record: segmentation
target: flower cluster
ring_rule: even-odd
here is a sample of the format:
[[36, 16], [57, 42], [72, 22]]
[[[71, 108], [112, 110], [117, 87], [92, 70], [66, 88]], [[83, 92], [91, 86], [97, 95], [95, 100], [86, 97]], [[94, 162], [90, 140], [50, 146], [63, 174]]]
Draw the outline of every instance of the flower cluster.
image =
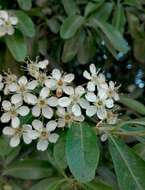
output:
[[1, 123], [9, 123], [9, 125], [3, 128], [3, 134], [10, 137], [10, 146], [15, 147], [19, 145], [21, 139], [23, 139], [24, 143], [29, 144], [33, 141], [37, 141], [37, 149], [43, 151], [47, 149], [49, 143], [56, 143], [59, 137], [59, 131], [67, 127], [69, 127], [72, 122], [81, 122], [85, 120], [86, 116], [95, 118], [98, 122], [102, 121], [111, 124], [115, 124], [117, 121], [117, 115], [113, 111], [115, 101], [119, 100], [118, 89], [115, 85], [115, 83], [111, 81], [107, 84], [105, 75], [96, 70], [95, 64], [90, 64], [90, 71], [84, 71], [83, 75], [88, 82], [85, 89], [85, 85], [74, 86], [73, 82], [75, 78], [74, 74], [70, 73], [70, 74], [65, 73], [57, 69], [53, 69], [51, 74], [47, 73], [48, 60], [39, 61], [37, 59], [35, 62], [29, 61], [27, 63], [27, 67], [28, 77], [22, 76], [19, 78], [9, 72], [2, 76], [0, 76], [0, 90], [3, 90], [4, 96], [5, 97], [1, 104], [3, 112], [1, 116]]
[[12, 15], [8, 12], [3, 10], [1, 10], [0, 13], [0, 37], [4, 36], [8, 34], [8, 35], [12, 35], [13, 34], [15, 30], [14, 31], [14, 27], [18, 22], [18, 21], [17, 17], [16, 17]]

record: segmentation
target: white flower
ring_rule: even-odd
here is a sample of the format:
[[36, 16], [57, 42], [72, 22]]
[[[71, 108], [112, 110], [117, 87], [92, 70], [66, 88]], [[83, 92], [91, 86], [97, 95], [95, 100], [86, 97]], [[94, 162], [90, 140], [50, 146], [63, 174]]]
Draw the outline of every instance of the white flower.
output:
[[52, 72], [52, 77], [49, 79], [45, 81], [45, 85], [52, 90], [56, 90], [56, 93], [57, 97], [61, 97], [63, 92], [65, 92], [67, 95], [69, 91], [72, 90], [72, 86], [71, 88], [70, 84], [74, 79], [74, 74], [67, 74], [61, 75], [63, 74], [59, 71], [61, 70], [55, 69]]
[[86, 115], [90, 117], [91, 117], [97, 113], [98, 118], [102, 120], [103, 120], [107, 117], [107, 113], [106, 108], [112, 108], [114, 106], [113, 101], [112, 99], [107, 99], [107, 96], [104, 94], [100, 95], [102, 96], [97, 96], [92, 92], [91, 92], [86, 95], [86, 99], [94, 104], [95, 105], [90, 105], [86, 110]]
[[87, 86], [87, 89], [90, 91], [94, 92], [96, 88], [96, 85], [99, 90], [101, 88], [106, 89], [108, 86], [106, 82], [105, 76], [101, 73], [99, 73], [99, 70], [97, 71], [95, 66], [96, 65], [92, 64], [90, 66], [90, 74], [88, 71], [84, 71], [83, 76], [90, 81], [88, 82]]
[[15, 147], [19, 145], [20, 143], [20, 139], [23, 138], [23, 141], [27, 144], [29, 144], [33, 141], [31, 140], [33, 139], [29, 138], [29, 134], [31, 134], [32, 128], [32, 126], [27, 124], [23, 124], [25, 125], [15, 127], [15, 126], [12, 125], [12, 127], [5, 127], [3, 130], [3, 134], [9, 136], [10, 138], [10, 145], [11, 147]]
[[116, 124], [118, 119], [117, 114], [116, 114], [111, 111], [107, 111], [107, 115], [106, 119], [107, 123], [112, 125]]
[[87, 109], [87, 108], [89, 105], [88, 101], [84, 98], [82, 97], [85, 93], [85, 89], [81, 86], [79, 86], [74, 89], [72, 89], [68, 92], [67, 93], [71, 96], [67, 97], [63, 97], [58, 100], [58, 102], [59, 106], [64, 107], [69, 107], [67, 106], [71, 107], [71, 109], [72, 113], [76, 116], [80, 116], [82, 114], [81, 112], [81, 108], [86, 109]]
[[[119, 86], [117, 87], [115, 87], [115, 83], [112, 81], [110, 81], [109, 84], [108, 88], [106, 89], [106, 93], [108, 97], [108, 98], [112, 98], [113, 100], [118, 101], [119, 99], [119, 94], [117, 92], [119, 88]], [[101, 91], [103, 90], [100, 90], [100, 93], [103, 93]]]
[[3, 78], [1, 74], [0, 76], [0, 91], [3, 89], [4, 85], [3, 81], [2, 83]]
[[9, 86], [9, 90], [14, 93], [17, 93], [15, 94], [11, 97], [11, 101], [14, 105], [15, 104], [22, 102], [23, 100], [27, 103], [30, 104], [34, 104], [32, 103], [36, 102], [35, 96], [31, 93], [30, 92], [36, 88], [38, 84], [36, 80], [34, 80], [30, 82], [28, 82], [27, 78], [24, 76], [22, 76], [18, 81], [18, 83], [13, 83], [10, 85]]
[[65, 108], [63, 108], [59, 107], [57, 111], [57, 116], [59, 117], [57, 121], [58, 121], [58, 127], [61, 128], [66, 126], [66, 124], [68, 128], [69, 127], [69, 123], [70, 124], [73, 122], [80, 122], [84, 121], [84, 117], [83, 115], [77, 116], [74, 115], [69, 109], [65, 110]]
[[47, 60], [42, 60], [44, 61], [39, 61], [38, 64], [38, 68], [42, 69], [46, 69], [47, 65], [48, 67], [49, 61]]
[[52, 118], [53, 114], [53, 109], [50, 107], [54, 107], [57, 106], [57, 98], [52, 96], [50, 97], [48, 97], [50, 93], [50, 90], [46, 87], [45, 87], [41, 89], [40, 94], [38, 98], [36, 96], [36, 101], [34, 105], [35, 105], [32, 109], [32, 115], [36, 117], [39, 117], [41, 113], [45, 118], [49, 119]]
[[51, 133], [55, 130], [57, 126], [57, 122], [52, 120], [47, 123], [45, 128], [43, 124], [40, 120], [34, 120], [32, 123], [32, 125], [35, 130], [35, 132], [33, 136], [33, 139], [39, 138], [37, 145], [37, 149], [43, 151], [45, 151], [47, 149], [49, 142], [52, 143], [56, 143], [57, 139], [58, 141], [59, 135], [55, 133]]
[[6, 11], [2, 11], [4, 10], [0, 11], [0, 37], [6, 35], [6, 34], [11, 35], [14, 33], [14, 27], [18, 22], [18, 21], [17, 17], [9, 15], [10, 14]]
[[5, 99], [2, 103], [2, 108], [4, 109], [5, 113], [3, 113], [1, 117], [1, 121], [2, 123], [6, 123], [10, 121], [11, 120], [12, 127], [13, 126], [18, 127], [20, 124], [20, 120], [18, 116], [20, 115], [21, 116], [26, 116], [29, 112], [29, 108], [26, 106], [20, 106], [23, 104], [14, 104], [14, 105], [10, 102], [6, 100]]

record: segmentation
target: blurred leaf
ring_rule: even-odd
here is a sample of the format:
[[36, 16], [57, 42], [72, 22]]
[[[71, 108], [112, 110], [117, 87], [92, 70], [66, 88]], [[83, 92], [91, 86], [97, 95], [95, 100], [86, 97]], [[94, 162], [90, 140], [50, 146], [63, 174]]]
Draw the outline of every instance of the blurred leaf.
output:
[[30, 10], [32, 6], [32, 0], [17, 0], [18, 3], [21, 8], [25, 10]]
[[6, 165], [12, 162], [18, 155], [21, 149], [21, 146], [17, 146], [19, 147], [13, 148], [12, 149], [6, 157], [5, 160]]
[[134, 41], [134, 55], [136, 59], [137, 60], [142, 63], [145, 63], [145, 37], [143, 38], [141, 38]]
[[109, 148], [113, 161], [119, 184], [120, 188], [124, 190], [124, 189], [129, 190], [144, 190], [145, 188], [145, 179], [144, 181], [145, 173], [145, 162], [133, 152], [130, 148], [126, 146], [124, 142], [123, 142], [117, 138], [112, 136], [110, 136], [109, 139]]
[[124, 105], [137, 112], [140, 114], [145, 115], [145, 106], [141, 103], [136, 100], [130, 98], [124, 95], [120, 95], [120, 99], [119, 102], [120, 102]]
[[85, 36], [85, 37], [81, 44], [80, 45], [78, 53], [78, 59], [81, 64], [85, 64], [95, 55], [96, 51], [96, 44], [94, 40], [94, 38], [91, 33], [89, 34], [87, 35], [89, 36]]
[[43, 177], [48, 177], [52, 176], [53, 172], [53, 171], [49, 163], [50, 162], [45, 161], [33, 160], [25, 160], [21, 161], [18, 161], [15, 163], [11, 165], [10, 165], [4, 170], [3, 175], [6, 175], [22, 179], [34, 179], [32, 180], [38, 179], [45, 178]]
[[69, 15], [75, 15], [77, 13], [77, 9], [76, 2], [73, 0], [68, 0], [70, 1], [66, 0], [61, 0], [66, 13]]
[[133, 149], [137, 155], [138, 154], [145, 162], [145, 144], [139, 143], [137, 144], [133, 147]]
[[54, 158], [57, 165], [60, 169], [65, 169], [67, 166], [67, 164], [65, 152], [66, 135], [65, 134], [61, 134], [61, 136], [57, 142], [54, 146]]
[[27, 55], [27, 46], [21, 33], [17, 31], [15, 31], [15, 34], [10, 36], [11, 35], [7, 35], [5, 38], [6, 44], [12, 54], [17, 61], [24, 61], [24, 60]]
[[96, 31], [98, 27], [100, 28], [102, 32], [106, 35], [107, 38], [110, 42], [113, 47], [117, 50], [123, 53], [127, 53], [129, 49], [128, 44], [123, 37], [119, 31], [117, 30], [111, 25], [105, 22], [104, 22], [94, 19], [93, 18], [91, 23], [90, 23], [92, 27], [93, 27]]
[[9, 142], [8, 139], [3, 136], [0, 136], [0, 156], [3, 157], [7, 155], [11, 152], [12, 148], [9, 146]]
[[60, 25], [57, 19], [56, 18], [52, 18], [48, 20], [47, 19], [47, 24], [51, 31], [56, 34], [59, 32], [60, 26]]
[[120, 3], [116, 8], [114, 12], [113, 19], [113, 24], [116, 29], [122, 33], [124, 32], [125, 27], [126, 19], [124, 11], [124, 9]]
[[91, 182], [84, 185], [90, 190], [113, 190], [112, 187], [109, 186], [98, 180], [95, 180]]
[[60, 35], [62, 39], [68, 39], [75, 35], [75, 34], [82, 25], [84, 21], [84, 18], [82, 16], [76, 15], [71, 15], [73, 16], [69, 16], [63, 23], [60, 30]]
[[72, 124], [71, 127], [68, 132], [66, 142], [66, 155], [68, 164], [70, 169], [72, 173], [78, 181], [85, 182], [91, 181], [94, 178], [96, 169], [98, 164], [100, 152], [98, 143], [97, 138], [95, 133], [87, 123], [83, 122], [84, 123], [76, 124]]
[[15, 13], [18, 18], [18, 22], [17, 27], [25, 36], [29, 37], [33, 37], [35, 34], [35, 29], [34, 24], [30, 17], [25, 13], [22, 11], [16, 11]]

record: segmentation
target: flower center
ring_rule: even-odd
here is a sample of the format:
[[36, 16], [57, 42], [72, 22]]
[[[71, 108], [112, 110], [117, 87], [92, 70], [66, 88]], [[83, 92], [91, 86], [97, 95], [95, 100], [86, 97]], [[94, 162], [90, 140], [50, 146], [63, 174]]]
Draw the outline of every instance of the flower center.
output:
[[17, 115], [17, 114], [16, 110], [13, 106], [10, 111], [11, 118], [12, 117], [16, 117]]
[[99, 99], [96, 103], [96, 106], [99, 107], [103, 106], [103, 102], [100, 100]]
[[44, 107], [43, 108], [47, 106], [47, 101], [44, 99], [40, 98], [38, 101], [38, 104], [40, 107]]
[[26, 90], [26, 86], [23, 84], [19, 86], [19, 90], [18, 91], [22, 93], [24, 93]]
[[21, 135], [23, 130], [21, 129], [23, 128], [16, 128], [15, 130], [15, 134], [16, 136], [20, 136]]
[[72, 118], [70, 114], [66, 114], [65, 117], [65, 121], [68, 122], [69, 122]]
[[62, 81], [61, 79], [57, 81], [58, 86], [62, 86], [63, 84], [63, 79]]
[[44, 139], [48, 139], [49, 134], [48, 133], [48, 132], [44, 130], [44, 131], [41, 132], [41, 138]]

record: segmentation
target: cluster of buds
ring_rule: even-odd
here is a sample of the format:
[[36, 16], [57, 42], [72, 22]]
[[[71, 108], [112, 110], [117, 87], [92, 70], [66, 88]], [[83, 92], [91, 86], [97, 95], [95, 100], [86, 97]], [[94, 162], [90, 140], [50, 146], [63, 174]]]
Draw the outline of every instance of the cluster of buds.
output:
[[90, 71], [84, 71], [83, 76], [88, 81], [86, 85], [75, 86], [73, 82], [75, 78], [74, 74], [70, 73], [68, 74], [56, 69], [52, 70], [51, 74], [47, 73], [48, 60], [38, 61], [28, 61], [27, 68], [28, 75], [19, 78], [13, 74], [10, 73], [0, 76], [0, 89], [3, 90], [4, 95], [1, 101], [3, 112], [1, 116], [1, 122], [10, 124], [3, 128], [3, 134], [8, 136], [10, 139], [10, 146], [15, 147], [19, 145], [22, 138], [25, 144], [30, 144], [33, 140], [37, 142], [37, 149], [43, 151], [47, 149], [49, 143], [56, 143], [59, 137], [59, 131], [67, 127], [70, 127], [71, 123], [76, 122], [82, 122], [89, 117], [94, 117], [97, 122], [103, 122], [111, 124], [115, 124], [117, 121], [117, 115], [113, 111], [115, 101], [119, 101], [118, 89], [113, 81], [107, 82], [105, 76], [97, 70], [94, 64], [90, 64]]
[[0, 37], [4, 36], [8, 34], [8, 35], [12, 35], [14, 33], [15, 29], [14, 28], [16, 24], [17, 26], [18, 21], [17, 17], [16, 17], [12, 15], [7, 11], [1, 10], [0, 13]]

